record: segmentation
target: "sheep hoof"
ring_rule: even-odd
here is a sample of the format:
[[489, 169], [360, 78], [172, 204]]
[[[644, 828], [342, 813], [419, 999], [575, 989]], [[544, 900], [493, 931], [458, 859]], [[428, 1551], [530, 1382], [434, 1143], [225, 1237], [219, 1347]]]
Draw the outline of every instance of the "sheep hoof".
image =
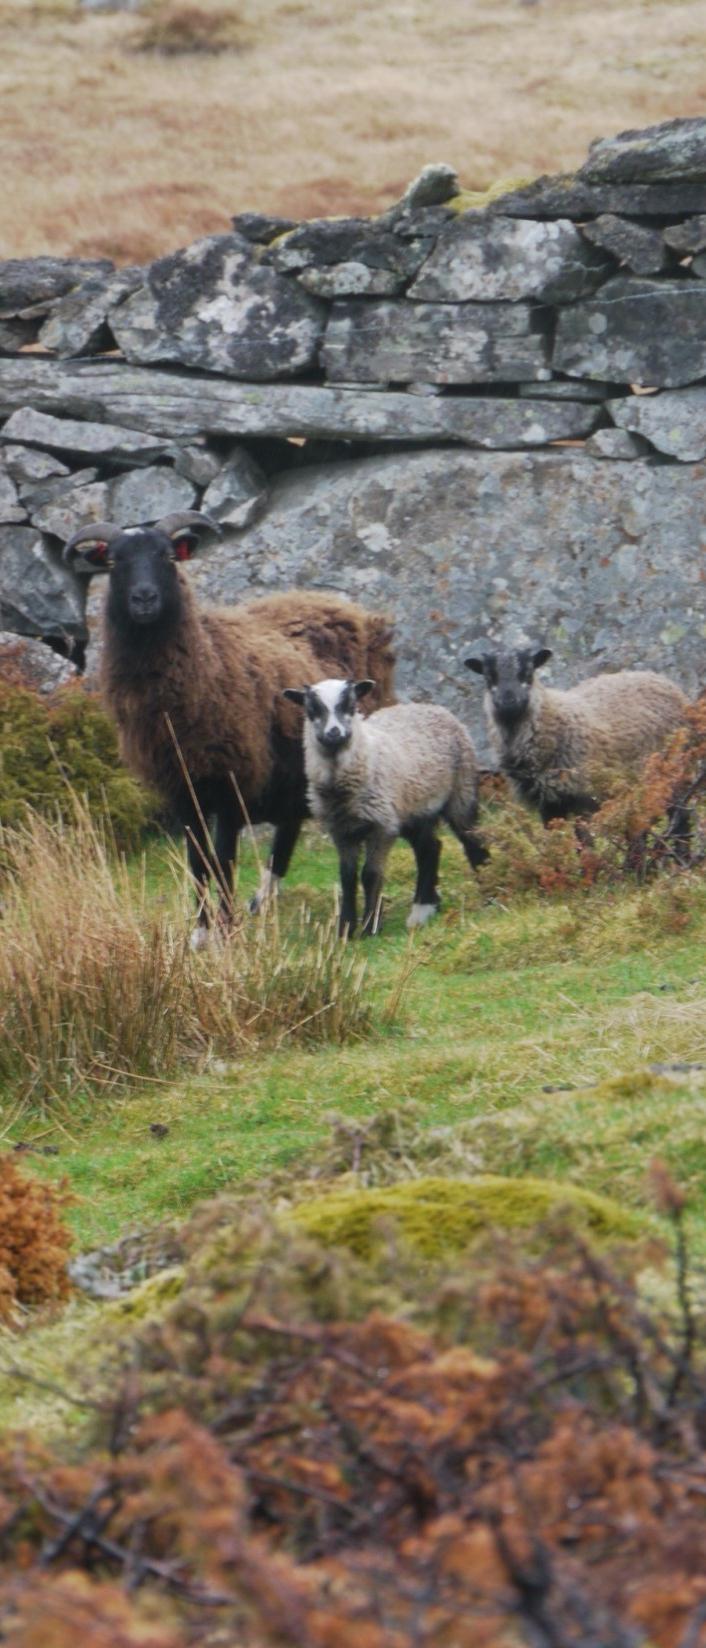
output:
[[189, 946], [192, 952], [197, 953], [207, 948], [212, 940], [212, 933], [210, 928], [201, 924], [195, 927], [192, 932], [190, 937]]
[[268, 868], [262, 871], [259, 887], [249, 900], [248, 909], [250, 914], [257, 914], [265, 907], [271, 898], [276, 897], [279, 890], [280, 877]]
[[408, 930], [424, 925], [438, 913], [439, 906], [435, 903], [428, 904], [414, 903], [407, 919], [406, 926]]

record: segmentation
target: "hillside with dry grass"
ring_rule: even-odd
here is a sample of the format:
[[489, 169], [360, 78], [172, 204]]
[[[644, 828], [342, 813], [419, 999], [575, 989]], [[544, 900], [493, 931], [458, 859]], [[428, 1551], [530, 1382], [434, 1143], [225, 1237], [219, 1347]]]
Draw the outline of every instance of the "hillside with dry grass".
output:
[[592, 138], [634, 125], [702, 112], [706, 94], [706, 8], [698, 0], [457, 0], [360, 1], [354, 8], [338, 0], [150, 0], [139, 13], [85, 14], [75, 0], [3, 0], [0, 4], [0, 128], [5, 186], [0, 199], [0, 256], [103, 253], [123, 262], [147, 260], [205, 233], [227, 230], [231, 213], [248, 208], [298, 217], [379, 210], [431, 159], [454, 163], [466, 188], [483, 187], [500, 176], [529, 176], [578, 164]]

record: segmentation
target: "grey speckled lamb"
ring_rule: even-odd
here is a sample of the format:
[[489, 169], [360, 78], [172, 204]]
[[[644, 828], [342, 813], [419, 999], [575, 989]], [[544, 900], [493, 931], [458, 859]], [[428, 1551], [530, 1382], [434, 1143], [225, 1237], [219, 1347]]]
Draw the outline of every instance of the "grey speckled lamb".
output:
[[477, 812], [478, 769], [473, 744], [463, 725], [445, 708], [431, 704], [403, 704], [378, 710], [364, 720], [356, 706], [373, 689], [374, 681], [326, 680], [301, 689], [286, 689], [285, 696], [305, 709], [304, 754], [310, 809], [332, 836], [339, 853], [341, 888], [340, 933], [350, 935], [355, 930], [358, 865], [361, 849], [365, 846], [363, 932], [372, 934], [379, 930], [384, 867], [390, 848], [400, 835], [411, 843], [417, 863], [417, 885], [407, 927], [422, 925], [438, 910], [439, 820], [444, 819], [458, 837], [473, 868], [488, 856], [474, 831]]
[[490, 643], [483, 643], [465, 661], [467, 667], [485, 678], [485, 710], [491, 738], [502, 772], [511, 780], [520, 798], [539, 811], [543, 821], [594, 812], [617, 774], [624, 774], [661, 746], [683, 720], [689, 701], [681, 689], [666, 677], [651, 671], [624, 671], [600, 674], [564, 691], [547, 687], [535, 679], [535, 671], [553, 656], [549, 648], [522, 647], [495, 651]]

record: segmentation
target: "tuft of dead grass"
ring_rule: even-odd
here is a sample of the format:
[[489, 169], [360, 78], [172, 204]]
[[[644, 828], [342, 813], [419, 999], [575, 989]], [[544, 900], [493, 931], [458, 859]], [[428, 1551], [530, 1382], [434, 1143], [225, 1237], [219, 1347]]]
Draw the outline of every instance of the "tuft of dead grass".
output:
[[[189, 895], [184, 884], [180, 910], [149, 900], [146, 887], [112, 854], [110, 842], [77, 800], [75, 824], [69, 829], [32, 814], [22, 828], [2, 832], [2, 856], [6, 871], [0, 927], [0, 1088], [19, 1108], [66, 1100], [80, 1091], [104, 1092], [138, 1079], [163, 1081], [187, 1065], [198, 1067], [212, 1055], [231, 1059], [264, 1046], [279, 1048], [289, 1040], [301, 1043], [341, 1042], [371, 1033], [375, 1019], [366, 983], [367, 961], [338, 941], [335, 910], [323, 924], [302, 918], [294, 933], [283, 937], [276, 916], [237, 923], [232, 935], [195, 956], [190, 949]], [[388, 1021], [399, 1010], [400, 982], [379, 1017]]]
[[239, 13], [231, 8], [178, 3], [178, 0], [160, 0], [139, 29], [134, 41], [134, 49], [139, 52], [154, 52], [168, 57], [203, 53], [212, 54], [242, 49], [247, 44], [248, 35], [244, 21]]

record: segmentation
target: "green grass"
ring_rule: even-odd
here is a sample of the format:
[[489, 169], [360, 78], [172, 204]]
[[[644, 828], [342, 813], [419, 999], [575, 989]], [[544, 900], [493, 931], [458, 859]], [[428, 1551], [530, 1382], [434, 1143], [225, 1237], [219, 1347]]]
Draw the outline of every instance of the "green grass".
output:
[[[213, 1059], [200, 1074], [173, 1083], [155, 1080], [101, 1106], [79, 1092], [57, 1120], [12, 1125], [9, 1136], [37, 1142], [27, 1166], [53, 1180], [66, 1175], [78, 1198], [71, 1218], [81, 1247], [112, 1240], [125, 1229], [184, 1215], [195, 1202], [230, 1185], [292, 1167], [326, 1135], [330, 1112], [361, 1118], [411, 1099], [418, 1105], [421, 1127], [463, 1126], [476, 1171], [558, 1177], [646, 1208], [645, 1170], [652, 1154], [662, 1154], [690, 1189], [698, 1244], [706, 1245], [706, 1071], [656, 1078], [646, 1070], [651, 1062], [706, 1062], [706, 973], [703, 960], [706, 890], [696, 876], [656, 884], [651, 890], [574, 896], [566, 904], [526, 897], [505, 906], [482, 903], [454, 843], [444, 842], [445, 913], [410, 941], [403, 927], [412, 891], [411, 855], [403, 845], [394, 850], [387, 883], [388, 913], [384, 935], [365, 944], [371, 992], [389, 991], [409, 950], [415, 966], [397, 1025], [345, 1046], [287, 1047], [228, 1063]], [[303, 903], [321, 917], [331, 912], [334, 857], [313, 832], [305, 837], [279, 902], [282, 928], [295, 920]], [[152, 847], [141, 873], [154, 899], [174, 898], [173, 847]], [[246, 897], [258, 874], [253, 850], [244, 852], [238, 896]], [[161, 1138], [149, 1131], [155, 1122], [169, 1129]]]

